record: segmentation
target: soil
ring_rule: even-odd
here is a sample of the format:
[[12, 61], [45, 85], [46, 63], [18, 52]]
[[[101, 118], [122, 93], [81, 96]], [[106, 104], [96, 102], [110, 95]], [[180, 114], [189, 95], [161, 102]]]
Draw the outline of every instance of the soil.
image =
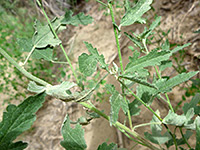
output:
[[[190, 42], [191, 46], [186, 53], [184, 64], [189, 70], [199, 70], [200, 42], [199, 34], [192, 33], [200, 28], [200, 8], [199, 1], [191, 0], [166, 0], [160, 1], [156, 0], [153, 5], [155, 11], [150, 13], [146, 17], [152, 20], [155, 13], [163, 17], [159, 29], [166, 32], [170, 29], [171, 31], [167, 37], [171, 43], [175, 43], [184, 44]], [[79, 117], [84, 114], [85, 111], [83, 107], [74, 103], [65, 103], [49, 97], [44, 104], [44, 105], [37, 113], [37, 119], [31, 129], [23, 134], [18, 138], [29, 143], [27, 150], [63, 150], [59, 143], [62, 139], [60, 129], [65, 116], [69, 114], [71, 120], [75, 120]], [[99, 5], [93, 1], [89, 1], [86, 6], [82, 6], [82, 10], [94, 18], [94, 22], [87, 26], [81, 26], [72, 28], [72, 34], [70, 39], [63, 38], [64, 42], [67, 43], [66, 48], [68, 53], [73, 60], [73, 64], [76, 64], [79, 55], [84, 52], [87, 53], [87, 51], [83, 41], [86, 41], [90, 43], [99, 50], [99, 53], [104, 55], [107, 63], [115, 62], [118, 65], [118, 60], [117, 49], [115, 43], [114, 35], [110, 17], [104, 15], [105, 10], [99, 10]], [[92, 120], [90, 124], [84, 127], [85, 131], [85, 138], [87, 145], [87, 150], [92, 150], [97, 149], [98, 145], [106, 141], [109, 143], [113, 142], [118, 144], [122, 148], [141, 150], [148, 150], [148, 148], [138, 145], [131, 141], [114, 127], [110, 126], [108, 121], [102, 118], [98, 119]], [[133, 44], [123, 35], [121, 36], [120, 43], [122, 51], [124, 66], [128, 63], [128, 58], [131, 54], [131, 51], [127, 47]], [[149, 122], [152, 118], [152, 114], [148, 110], [141, 106], [141, 113], [138, 117], [133, 117], [133, 125]], [[176, 87], [169, 95], [173, 106], [176, 106], [182, 98], [181, 96], [185, 92], [178, 87]], [[106, 114], [110, 113], [109, 97], [107, 94], [100, 103], [95, 103], [95, 106], [101, 110], [103, 109]], [[152, 105], [152, 110], [159, 110], [163, 117], [167, 114], [168, 110], [165, 104], [157, 100], [156, 99]], [[122, 28], [122, 34], [125, 30], [127, 32], [131, 30], [136, 32], [144, 30], [142, 25], [136, 25], [125, 28]], [[143, 135], [144, 132], [150, 132], [149, 126], [136, 129], [139, 134]], [[112, 77], [108, 77], [107, 82], [115, 85], [119, 91], [119, 86]], [[166, 71], [166, 75], [174, 76], [177, 72], [173, 69]], [[122, 112], [119, 115], [119, 121], [123, 123], [125, 117]], [[192, 137], [189, 142], [195, 144], [194, 137]], [[70, 37], [63, 34], [62, 37]], [[153, 46], [148, 48], [153, 50]], [[131, 96], [129, 100], [133, 99]], [[120, 9], [115, 11], [120, 11]]]

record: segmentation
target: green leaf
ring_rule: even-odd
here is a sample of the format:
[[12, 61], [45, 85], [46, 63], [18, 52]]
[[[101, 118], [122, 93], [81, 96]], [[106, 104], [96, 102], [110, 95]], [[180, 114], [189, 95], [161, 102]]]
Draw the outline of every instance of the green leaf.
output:
[[97, 150], [117, 150], [117, 144], [112, 143], [108, 145], [106, 145], [108, 144], [104, 142], [103, 144], [99, 145]]
[[26, 99], [20, 104], [17, 106], [10, 104], [6, 109], [7, 111], [3, 113], [3, 119], [0, 123], [0, 146], [1, 150], [7, 150], [12, 148], [12, 149], [16, 148], [18, 150], [24, 149], [27, 145], [28, 144], [20, 142], [14, 143], [12, 143], [16, 138], [18, 136], [23, 132], [29, 129], [33, 123], [36, 119], [36, 115], [35, 114], [42, 105], [42, 103], [46, 100], [44, 99], [45, 95], [46, 94], [42, 93], [35, 96], [31, 96]]
[[197, 120], [196, 123], [196, 145], [195, 150], [200, 150], [200, 117], [199, 116], [195, 119]]
[[125, 113], [126, 113], [128, 109], [128, 105], [123, 98], [121, 94], [117, 91], [113, 85], [109, 84], [107, 85], [106, 86], [107, 90], [112, 94], [109, 100], [111, 105], [110, 119], [110, 123], [111, 125], [115, 123], [118, 119], [118, 116], [120, 108], [121, 107], [124, 112]]
[[45, 91], [45, 89], [46, 91], [45, 86], [41, 86], [37, 85], [34, 81], [30, 81], [28, 85], [27, 91], [28, 90], [31, 92], [37, 93], [41, 93]]
[[134, 100], [134, 101], [128, 104], [131, 117], [132, 116], [136, 116], [140, 114], [141, 109], [138, 107], [142, 104], [138, 104], [140, 103], [136, 100]]
[[157, 93], [165, 93], [170, 91], [172, 87], [173, 88], [175, 86], [180, 84], [188, 80], [192, 77], [196, 75], [198, 72], [199, 71], [194, 71], [196, 72], [183, 73], [176, 76], [168, 80], [167, 81], [163, 80], [157, 83], [156, 82], [156, 86], [157, 86], [159, 90], [158, 89]]
[[178, 51], [183, 49], [184, 48], [189, 46], [190, 45], [192, 44], [190, 43], [186, 43], [188, 44], [184, 44], [183, 46], [178, 46], [171, 51], [173, 53], [179, 52]]
[[79, 56], [78, 60], [80, 72], [81, 71], [84, 75], [89, 76], [90, 76], [96, 71], [97, 67], [96, 64], [97, 66], [97, 60], [91, 55], [89, 55], [85, 53], [84, 53], [80, 56]]
[[[154, 115], [151, 121], [151, 126], [152, 134], [150, 134], [147, 132], [144, 133], [145, 137], [146, 138], [152, 142], [156, 144], [163, 144], [170, 140], [171, 138], [171, 137], [167, 131], [164, 135], [161, 134], [162, 130], [162, 126], [160, 120]], [[159, 111], [156, 111], [156, 113], [159, 117], [160, 115]]]
[[[35, 49], [32, 54], [32, 57], [35, 59], [43, 59], [48, 61], [52, 61], [53, 57], [53, 48], [47, 47], [43, 47], [45, 48], [39, 48], [41, 49], [35, 48]], [[20, 47], [20, 51], [25, 52], [31, 52], [31, 51], [34, 46], [31, 39], [20, 38], [22, 39], [17, 39], [17, 42]]]
[[166, 68], [171, 67], [172, 67], [172, 61], [170, 60], [165, 60], [167, 61], [162, 61], [160, 65], [159, 64], [159, 69], [160, 71], [164, 71]]
[[156, 86], [152, 84], [147, 82], [146, 80], [139, 78], [134, 75], [122, 75], [118, 77], [123, 78], [137, 83], [151, 88], [157, 89], [157, 87]]
[[183, 114], [184, 115], [179, 115], [175, 113], [170, 110], [169, 111], [167, 116], [163, 119], [163, 123], [177, 126], [182, 126], [186, 125], [187, 126], [191, 124], [191, 120], [194, 115], [194, 110], [192, 107], [185, 115]]
[[108, 65], [105, 63], [105, 59], [103, 55], [99, 55], [99, 54], [96, 48], [93, 48], [92, 44], [87, 43], [89, 42], [84, 42], [84, 43], [86, 46], [91, 55], [99, 62], [102, 69], [104, 69], [108, 70]]
[[139, 0], [137, 4], [132, 8], [128, 9], [127, 11], [121, 20], [120, 25], [123, 26], [127, 26], [132, 24], [136, 22], [144, 23], [146, 22], [145, 19], [141, 18], [144, 13], [145, 13], [151, 8], [150, 5], [153, 1], [154, 0]]
[[69, 115], [67, 115], [62, 126], [61, 133], [64, 139], [64, 140], [59, 143], [67, 150], [85, 150], [87, 147], [86, 143], [84, 139], [84, 130], [83, 130], [81, 125], [79, 124], [76, 125], [74, 129], [70, 127], [70, 120], [68, 116]]
[[140, 48], [140, 49], [144, 49], [144, 48], [141, 43], [140, 39], [134, 37], [125, 32], [124, 33], [135, 45], [136, 46]]
[[46, 89], [46, 94], [51, 95], [49, 96], [57, 97], [55, 98], [66, 100], [68, 97], [70, 101], [71, 95], [72, 94], [68, 94], [66, 91], [75, 86], [76, 86], [76, 84], [72, 82], [66, 81], [62, 82], [61, 84], [52, 86], [47, 86]]
[[200, 102], [200, 94], [196, 94], [189, 103], [185, 103], [182, 109], [183, 109], [184, 114], [186, 114], [187, 113], [189, 109], [194, 108], [194, 110], [195, 114], [199, 114], [199, 106], [196, 105]]
[[89, 16], [85, 16], [83, 12], [82, 14], [82, 12], [74, 16], [73, 15], [72, 17], [73, 13], [71, 10], [67, 10], [65, 14], [65, 16], [63, 20], [60, 22], [63, 24], [70, 24], [76, 26], [80, 24], [85, 25], [87, 25], [93, 22], [93, 18], [92, 17], [88, 15]]
[[[53, 47], [60, 44], [62, 42], [58, 39], [56, 39], [50, 28], [48, 24], [44, 26], [43, 26], [38, 22], [36, 22], [34, 26], [35, 26], [35, 30], [36, 30], [32, 39], [32, 42], [35, 48], [44, 48], [50, 45], [50, 46], [54, 46]], [[57, 30], [59, 26], [56, 25], [58, 24], [56, 19], [54, 20], [53, 20], [52, 24], [54, 28], [54, 30]]]
[[199, 29], [195, 31], [193, 32], [195, 33], [200, 33], [200, 29]]
[[148, 66], [152, 66], [159, 65], [161, 62], [162, 61], [169, 59], [170, 55], [170, 52], [166, 51], [157, 52], [155, 49], [153, 52], [152, 50], [149, 54], [139, 58], [140, 59], [138, 59], [134, 61], [129, 62], [126, 67], [125, 71], [128, 72], [133, 72]]

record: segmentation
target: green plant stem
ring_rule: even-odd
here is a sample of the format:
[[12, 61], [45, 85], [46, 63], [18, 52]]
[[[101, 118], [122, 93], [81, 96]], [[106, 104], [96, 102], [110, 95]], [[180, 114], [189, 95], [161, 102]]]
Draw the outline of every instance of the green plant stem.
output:
[[99, 0], [96, 0], [97, 2], [106, 7], [107, 7], [107, 5]]
[[34, 76], [28, 72], [14, 60], [1, 48], [0, 49], [0, 53], [12, 64], [23, 74], [28, 78], [36, 82], [45, 86], [49, 85], [49, 83], [45, 82], [47, 81], [41, 80], [41, 79]]
[[179, 129], [181, 133], [182, 137], [184, 140], [189, 149], [192, 149], [184, 135], [181, 127], [179, 127]]
[[35, 49], [35, 44], [29, 53], [26, 59], [23, 64], [24, 65], [25, 65], [34, 51]]
[[[29, 73], [14, 60], [1, 48], [0, 49], [0, 53], [12, 64], [23, 74], [28, 78], [40, 84], [45, 86], [50, 85], [52, 84], [50, 84], [45, 81], [41, 79], [36, 77]], [[117, 121], [114, 125], [117, 127], [121, 128], [122, 129], [139, 140], [143, 143], [148, 147], [153, 150], [159, 150], [159, 149], [155, 147], [145, 139], [141, 137], [140, 137], [138, 133], [134, 131], [131, 131], [129, 128], [118, 122]], [[108, 116], [99, 110], [95, 108], [95, 107], [88, 104], [84, 102], [80, 102], [80, 104], [84, 106], [85, 107], [86, 107], [100, 115], [104, 118], [109, 121], [111, 119]]]
[[[113, 8], [111, 3], [108, 3], [108, 8], [109, 8], [112, 21], [114, 33], [117, 47], [118, 51], [119, 59], [119, 61], [120, 64], [122, 75], [124, 71], [123, 67], [123, 64], [121, 50], [118, 36], [118, 32], [115, 25], [116, 25], [115, 19], [113, 11]], [[128, 114], [128, 118], [130, 126], [131, 130], [132, 128], [132, 121], [129, 109], [127, 113]], [[124, 95], [124, 99], [127, 104], [128, 104], [128, 103], [125, 96]], [[122, 86], [122, 91], [124, 94], [124, 89]]]
[[118, 36], [117, 30], [115, 24], [116, 26], [116, 24], [113, 11], [112, 4], [108, 3], [108, 5], [110, 12], [111, 17], [113, 26], [115, 38], [117, 46], [119, 58], [120, 65], [122, 73], [123, 73], [123, 69], [124, 71], [123, 67], [122, 58], [120, 46]]
[[[54, 29], [51, 23], [51, 22], [48, 17], [42, 5], [39, 1], [40, 0], [36, 0], [37, 2], [37, 3], [42, 10], [42, 11], [44, 15], [47, 20], [48, 24], [56, 39], [60, 39], [59, 38]], [[61, 48], [63, 52], [65, 57], [66, 57], [67, 62], [68, 62], [71, 69], [75, 78], [77, 83], [79, 83], [79, 81], [76, 74], [74, 69], [68, 56], [64, 49], [63, 45], [61, 44], [63, 43], [59, 44], [59, 45]]]
[[[177, 150], [178, 150], [177, 142], [175, 136], [174, 135], [170, 130], [166, 124], [164, 124], [165, 127], [169, 133], [171, 135], [175, 145], [176, 149]], [[170, 107], [170, 108], [172, 111], [173, 112], [174, 112], [173, 108], [171, 104], [167, 94], [165, 92], [166, 99], [167, 97], [167, 102]], [[149, 51], [146, 45], [146, 40], [142, 40], [142, 42], [144, 46], [147, 53], [148, 55]], [[155, 67], [154, 67], [156, 72], [159, 79], [162, 79], [160, 74], [157, 68]], [[155, 116], [159, 119], [161, 117], [157, 116], [159, 117]], [[134, 94], [130, 89], [129, 90]], [[142, 102], [144, 103], [143, 100]]]
[[146, 123], [137, 125], [133, 127], [133, 131], [134, 130], [137, 128], [146, 126], [154, 124], [156, 125], [160, 125], [162, 123], [160, 122], [149, 122], [151, 123]]
[[129, 89], [122, 81], [118, 79], [118, 80], [130, 93], [139, 101], [148, 109], [162, 122], [164, 120], [158, 116], [152, 109], [153, 108], [151, 108], [139, 98], [136, 94], [132, 92], [133, 91]]
[[[146, 145], [148, 147], [153, 150], [158, 150], [158, 148], [154, 146], [145, 139], [140, 136], [137, 132], [131, 130], [127, 127], [119, 122], [117, 122], [114, 124], [113, 125], [120, 128], [136, 138]], [[83, 105], [84, 107], [88, 108], [93, 111], [95, 112], [107, 120], [110, 121], [110, 117], [105, 114], [99, 110], [85, 102], [80, 102], [79, 104]]]

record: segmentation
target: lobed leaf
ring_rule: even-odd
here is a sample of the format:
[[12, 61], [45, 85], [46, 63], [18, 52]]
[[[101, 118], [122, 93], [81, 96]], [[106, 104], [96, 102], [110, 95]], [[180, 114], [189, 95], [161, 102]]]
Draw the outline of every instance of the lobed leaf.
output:
[[112, 94], [109, 100], [111, 105], [110, 119], [110, 123], [111, 125], [115, 123], [118, 119], [118, 116], [120, 108], [123, 108], [121, 109], [125, 112], [123, 113], [126, 113], [128, 109], [128, 105], [123, 98], [121, 94], [117, 91], [113, 85], [107, 84], [109, 85], [106, 85], [107, 90]]
[[173, 53], [179, 52], [178, 51], [183, 49], [184, 48], [189, 46], [190, 45], [192, 44], [190, 43], [188, 43], [181, 46], [178, 46], [171, 51]]
[[134, 61], [129, 62], [126, 67], [125, 70], [127, 72], [133, 72], [148, 66], [152, 66], [159, 65], [161, 62], [162, 61], [169, 59], [170, 55], [170, 52], [166, 51], [157, 52], [155, 49], [154, 51], [152, 51], [148, 54], [142, 57], [141, 57]]
[[76, 26], [80, 24], [85, 25], [87, 25], [93, 22], [93, 18], [92, 17], [88, 15], [89, 16], [85, 16], [83, 12], [82, 14], [82, 12], [74, 16], [73, 15], [72, 17], [73, 13], [71, 10], [67, 10], [65, 14], [64, 20], [63, 18], [61, 22], [63, 24], [70, 24]]
[[183, 73], [176, 76], [166, 81], [167, 80], [162, 80], [156, 83], [156, 87], [157, 86], [159, 90], [158, 89], [157, 93], [165, 93], [169, 91], [169, 90], [175, 86], [180, 84], [188, 80], [192, 77], [196, 75], [198, 72], [199, 71], [194, 71], [196, 72]]
[[29, 129], [33, 123], [36, 119], [36, 118], [35, 114], [42, 105], [42, 104], [45, 100], [45, 94], [43, 93], [40, 94], [33, 96], [31, 96], [26, 99], [20, 104], [17, 106], [10, 104], [6, 109], [7, 111], [3, 113], [3, 119], [0, 123], [0, 146], [1, 150], [15, 149], [15, 148], [20, 150], [26, 148], [28, 144], [21, 142], [12, 143], [16, 138], [18, 136], [23, 132]]
[[141, 18], [144, 13], [145, 13], [151, 8], [150, 5], [153, 1], [154, 0], [139, 0], [137, 4], [132, 8], [129, 8], [126, 12], [122, 19], [121, 20], [120, 25], [123, 26], [127, 26], [132, 24], [136, 22], [145, 23], [145, 20], [142, 18]]
[[85, 150], [87, 147], [84, 137], [84, 130], [83, 130], [81, 125], [79, 124], [76, 125], [74, 129], [70, 127], [70, 120], [68, 116], [69, 115], [67, 115], [62, 126], [61, 133], [64, 139], [64, 140], [59, 143], [63, 146], [61, 147], [63, 147], [67, 150]]
[[[152, 134], [150, 134], [147, 132], [144, 133], [145, 137], [146, 138], [152, 142], [156, 144], [163, 144], [170, 140], [171, 138], [171, 137], [167, 131], [164, 135], [161, 134], [162, 130], [162, 126], [160, 120], [154, 115], [151, 121], [151, 126]], [[160, 115], [159, 111], [156, 111], [157, 115], [160, 116]]]
[[104, 142], [103, 144], [99, 145], [97, 150], [117, 150], [117, 144], [112, 143], [108, 145], [106, 145], [108, 144]]
[[142, 104], [138, 104], [140, 103], [136, 100], [134, 100], [134, 101], [128, 104], [129, 109], [131, 117], [132, 116], [136, 116], [140, 114], [141, 109], [138, 107]]
[[185, 103], [182, 109], [183, 109], [184, 114], [186, 115], [186, 113], [187, 113], [189, 109], [194, 108], [194, 110], [195, 114], [199, 114], [200, 113], [199, 110], [200, 112], [200, 107], [196, 105], [200, 102], [200, 94], [196, 94], [189, 103]]

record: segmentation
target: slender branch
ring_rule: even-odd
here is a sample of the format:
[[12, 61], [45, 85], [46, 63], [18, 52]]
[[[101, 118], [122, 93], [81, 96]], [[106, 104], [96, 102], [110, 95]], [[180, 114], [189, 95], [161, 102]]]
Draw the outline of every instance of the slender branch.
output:
[[183, 139], [188, 147], [188, 148], [192, 149], [184, 135], [182, 129], [182, 127], [179, 127], [179, 129], [181, 133]]
[[101, 1], [100, 0], [96, 0], [97, 2], [106, 7], [107, 7], [107, 5]]
[[50, 84], [45, 81], [41, 79], [36, 77], [37, 76], [34, 76], [28, 72], [14, 60], [1, 48], [0, 49], [0, 53], [12, 64], [23, 74], [28, 78], [40, 84], [46, 86]]
[[35, 45], [34, 45], [28, 55], [25, 61], [24, 61], [23, 65], [25, 65], [34, 51], [35, 49]]
[[[48, 24], [51, 30], [56, 38], [56, 39], [60, 39], [59, 38], [54, 29], [51, 23], [51, 22], [48, 17], [42, 5], [39, 1], [40, 0], [36, 0], [37, 2], [37, 3], [42, 10], [43, 13], [48, 22]], [[76, 74], [74, 69], [68, 56], [64, 49], [63, 45], [61, 44], [63, 43], [59, 44], [66, 58], [67, 62], [68, 62], [70, 67], [77, 82], [78, 84], [79, 82], [79, 81]]]
[[[127, 127], [119, 122], [114, 123], [116, 124], [112, 124], [116, 127], [118, 127], [125, 131], [139, 140], [143, 143], [148, 147], [153, 150], [159, 150], [158, 148], [154, 146], [145, 139], [142, 137], [136, 132], [131, 130]], [[99, 110], [94, 107], [93, 107], [87, 103], [85, 102], [80, 102], [79, 104], [83, 105], [84, 107], [88, 108], [93, 111], [100, 115], [107, 120], [110, 121], [110, 117], [105, 114]]]

